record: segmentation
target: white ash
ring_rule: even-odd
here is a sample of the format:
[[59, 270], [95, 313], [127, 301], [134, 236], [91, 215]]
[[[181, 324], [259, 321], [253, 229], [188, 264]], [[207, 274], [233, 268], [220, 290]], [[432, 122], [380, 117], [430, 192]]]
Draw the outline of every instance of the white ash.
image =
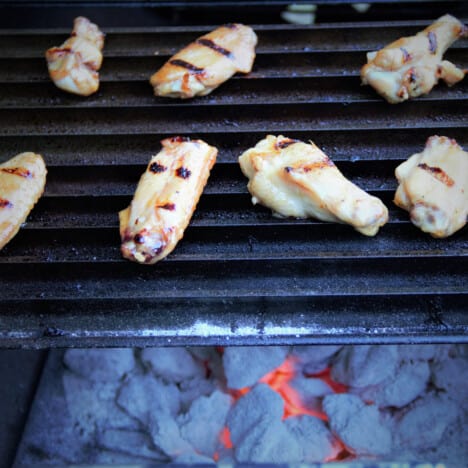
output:
[[184, 348], [179, 348], [147, 348], [142, 351], [141, 358], [144, 364], [148, 364], [151, 368], [155, 375], [169, 382], [178, 383], [188, 379], [203, 376], [205, 371], [201, 365], [195, 361], [192, 355]]
[[337, 455], [337, 445], [334, 437], [324, 422], [315, 417], [304, 415], [305, 416], [290, 417], [283, 422], [288, 431], [292, 433], [302, 449], [301, 462], [312, 463], [321, 462], [328, 458], [333, 457]]
[[292, 463], [301, 461], [302, 450], [298, 441], [282, 422], [283, 408], [284, 403], [280, 395], [264, 384], [258, 384], [248, 393], [235, 404], [228, 416], [227, 423], [230, 431], [236, 459], [240, 462], [265, 463], [274, 461], [276, 463]]
[[97, 444], [99, 448], [109, 450], [107, 451], [121, 453], [129, 456], [142, 458], [148, 461], [169, 461], [154, 445], [147, 432], [121, 429], [108, 429], [97, 433]]
[[225, 376], [223, 364], [223, 360], [222, 355], [218, 352], [216, 348], [212, 347], [191, 347], [186, 349], [192, 354], [196, 361], [200, 362], [204, 365], [206, 370], [205, 375], [208, 373], [211, 378], [221, 381], [225, 380]]
[[396, 427], [396, 436], [397, 444], [403, 447], [415, 449], [426, 449], [437, 446], [448, 426], [456, 420], [458, 413], [458, 408], [455, 403], [445, 396], [428, 394], [425, 398], [415, 402], [398, 423]]
[[407, 405], [413, 401], [425, 391], [428, 384], [431, 372], [429, 365], [426, 361], [414, 361], [408, 362], [402, 361], [393, 376], [389, 377], [378, 385], [366, 387], [357, 391], [350, 390], [351, 392], [356, 393], [365, 401], [372, 401], [380, 407], [392, 407], [401, 408]]
[[332, 430], [340, 439], [358, 455], [387, 455], [392, 450], [392, 437], [390, 429], [384, 425], [377, 406], [373, 405], [366, 405], [358, 396], [347, 394], [336, 394], [326, 396], [323, 402], [323, 407], [329, 419], [329, 423]]
[[96, 458], [97, 450], [85, 439], [80, 436], [80, 431], [75, 427], [66, 402], [62, 376], [64, 371], [61, 352], [51, 352], [44, 370], [34, 403], [34, 406], [25, 429], [22, 442], [19, 448], [15, 464], [17, 468], [25, 466], [37, 466], [64, 465], [72, 463], [88, 463]]
[[248, 393], [237, 401], [230, 412], [227, 419], [227, 425], [231, 434], [231, 439], [234, 445], [238, 445], [247, 434], [256, 427], [264, 423], [271, 424], [275, 421], [281, 420], [284, 412], [284, 403], [280, 395], [265, 384], [258, 384]]
[[319, 413], [323, 411], [322, 406], [323, 397], [329, 394], [333, 394], [334, 392], [329, 385], [320, 379], [314, 378], [307, 378], [302, 375], [299, 375], [290, 382], [290, 386], [296, 393], [300, 397], [301, 405], [308, 408], [310, 410]]
[[408, 361], [421, 360], [428, 361], [433, 359], [444, 350], [443, 353], [446, 353], [447, 345], [439, 345], [423, 344], [421, 345], [398, 345], [398, 351], [401, 359]]
[[[178, 463], [212, 464], [216, 458], [221, 463], [314, 463], [334, 459], [343, 442], [358, 458], [399, 461], [418, 460], [443, 463], [468, 459], [468, 448], [464, 442], [468, 420], [466, 389], [468, 366], [468, 347], [461, 345], [335, 346], [225, 348], [223, 353], [215, 347], [193, 348], [159, 348], [155, 350], [88, 350], [52, 351], [38, 393], [18, 455], [18, 466], [83, 464]], [[301, 399], [300, 405], [317, 412], [325, 411], [329, 419], [325, 422], [308, 415], [284, 417], [285, 404], [281, 396], [269, 386], [258, 382], [260, 378], [283, 363], [287, 357], [297, 373], [288, 384]], [[335, 394], [333, 389], [316, 374], [330, 367], [332, 378], [348, 387], [346, 394]], [[220, 434], [225, 425], [230, 429], [233, 448], [224, 446]], [[236, 392], [236, 402], [231, 395], [231, 388], [252, 387], [244, 396]], [[241, 383], [231, 382], [238, 377]]]
[[227, 394], [220, 391], [215, 391], [208, 397], [203, 395], [194, 401], [188, 412], [179, 416], [178, 421], [182, 437], [190, 443], [198, 453], [213, 457], [219, 446], [219, 436], [226, 422], [226, 417], [232, 405], [232, 398]]
[[168, 457], [172, 459], [182, 454], [191, 454], [194, 450], [190, 443], [181, 437], [180, 428], [173, 415], [172, 415], [167, 411], [162, 410], [162, 411], [151, 413], [147, 427], [155, 446], [165, 453]]
[[272, 371], [283, 363], [289, 351], [289, 347], [282, 347], [274, 346], [272, 347], [229, 347], [224, 350], [223, 361], [226, 378], [228, 387], [232, 389], [239, 389], [253, 385], [262, 377]]
[[94, 438], [97, 430], [102, 430], [106, 428], [115, 429], [123, 429], [138, 430], [140, 426], [135, 420], [119, 408], [115, 401], [115, 396], [119, 386], [114, 382], [93, 382], [73, 374], [67, 370], [65, 370], [62, 377], [66, 403], [70, 416], [72, 424], [77, 433], [77, 436], [89, 442]]
[[290, 384], [301, 396], [301, 400], [305, 405], [309, 405], [309, 401], [312, 399], [314, 400], [321, 397], [334, 393], [333, 389], [325, 382], [323, 380], [316, 378], [307, 378], [301, 375], [299, 375], [292, 380]]
[[450, 357], [443, 361], [433, 363], [432, 368], [432, 379], [435, 386], [440, 389], [446, 392], [448, 396], [456, 402], [464, 411], [468, 411], [468, 358], [460, 356]]
[[355, 388], [360, 388], [378, 384], [391, 377], [396, 371], [399, 360], [398, 349], [396, 345], [359, 345], [344, 347], [337, 355], [333, 363], [331, 374], [336, 381]]
[[[128, 453], [124, 453], [120, 451], [109, 450], [102, 448], [100, 448], [95, 455], [93, 461], [93, 465], [102, 466], [100, 465], [112, 467], [116, 466], [123, 467], [127, 467], [151, 466], [155, 461], [146, 457], [141, 457], [134, 455], [129, 455]], [[164, 463], [165, 461], [163, 458], [156, 463]], [[64, 465], [60, 465], [61, 467]]]
[[[233, 443], [236, 460], [240, 462], [265, 463], [297, 463], [306, 461], [306, 455], [314, 453], [314, 447], [308, 452], [306, 447], [302, 447], [304, 440], [302, 436], [307, 429], [307, 422], [298, 421], [295, 423], [289, 420], [283, 422], [284, 403], [281, 397], [266, 384], [258, 384], [248, 393], [235, 404], [228, 416], [227, 423], [231, 433], [231, 439]], [[320, 429], [317, 435], [322, 442], [323, 433]]]
[[119, 380], [135, 367], [135, 361], [134, 354], [132, 349], [123, 349], [114, 348], [110, 349], [70, 349], [65, 352], [64, 359], [65, 365], [74, 373], [90, 380], [106, 382]]
[[276, 420], [269, 424], [263, 420], [258, 426], [254, 426], [238, 443], [234, 445], [234, 451], [236, 459], [240, 462], [263, 463], [298, 463], [302, 461], [303, 451], [297, 438], [288, 429], [282, 421]]
[[172, 384], [167, 384], [149, 374], [142, 375], [138, 371], [129, 376], [119, 389], [117, 396], [117, 402], [120, 407], [143, 424], [147, 424], [152, 414], [157, 413], [161, 411], [168, 412], [174, 416], [177, 414], [180, 408], [180, 397], [178, 388]]
[[343, 346], [339, 345], [317, 345], [315, 346], [296, 346], [292, 348], [291, 353], [292, 356], [297, 357], [302, 367], [303, 372], [306, 374], [316, 374], [326, 369], [330, 364], [333, 357]]
[[198, 454], [195, 452], [188, 453], [183, 453], [174, 457], [172, 463], [176, 465], [179, 464], [183, 465], [188, 464], [208, 465], [215, 464], [214, 460], [212, 458]]
[[180, 395], [180, 403], [181, 411], [188, 411], [193, 401], [202, 396], [208, 396], [212, 394], [217, 388], [216, 382], [212, 379], [200, 378], [196, 378], [184, 381], [179, 384], [178, 387]]

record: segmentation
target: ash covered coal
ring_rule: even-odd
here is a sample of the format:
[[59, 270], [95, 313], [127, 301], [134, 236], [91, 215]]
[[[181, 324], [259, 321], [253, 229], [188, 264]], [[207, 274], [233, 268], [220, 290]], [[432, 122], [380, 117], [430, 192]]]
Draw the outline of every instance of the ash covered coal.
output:
[[443, 463], [458, 467], [468, 459], [468, 448], [465, 442], [468, 423], [468, 347], [464, 345], [376, 345], [370, 346], [340, 346], [191, 348], [103, 349], [51, 351], [18, 453], [16, 466], [60, 466], [74, 464], [257, 463], [320, 463], [341, 460], [374, 460], [400, 462], [422, 460], [427, 463]]

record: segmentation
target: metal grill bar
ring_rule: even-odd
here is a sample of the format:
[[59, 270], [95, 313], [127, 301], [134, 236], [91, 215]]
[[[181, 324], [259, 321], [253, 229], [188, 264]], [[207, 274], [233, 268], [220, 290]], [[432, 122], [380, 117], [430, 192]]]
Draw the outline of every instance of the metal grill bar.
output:
[[[329, 24], [314, 27], [258, 26], [259, 46], [255, 68], [248, 77], [237, 76], [207, 97], [182, 102], [154, 97], [147, 79], [173, 52], [211, 28], [205, 27], [108, 30], [101, 87], [96, 95], [83, 99], [62, 93], [49, 82], [43, 56], [45, 49], [64, 40], [66, 31], [0, 31], [0, 133], [2, 161], [25, 149], [44, 153], [49, 170], [46, 192], [15, 239], [0, 252], [0, 345], [30, 347], [136, 345], [414, 342], [467, 341], [468, 321], [466, 316], [468, 240], [466, 228], [446, 240], [432, 239], [411, 225], [407, 214], [393, 205], [395, 167], [410, 155], [421, 150], [429, 135], [447, 135], [468, 148], [468, 81], [451, 88], [441, 84], [428, 96], [397, 106], [387, 105], [369, 88], [360, 86], [358, 75], [366, 53], [398, 37], [418, 31], [426, 22]], [[375, 238], [368, 239], [347, 226], [304, 220], [277, 220], [264, 208], [252, 205], [236, 158], [268, 133], [315, 141], [338, 165], [344, 174], [364, 189], [380, 197], [389, 208], [390, 221]], [[131, 264], [120, 257], [117, 212], [129, 203], [139, 177], [162, 138], [176, 133], [203, 139], [219, 148], [219, 158], [184, 239], [166, 260], [152, 267]], [[459, 41], [446, 57], [467, 68], [467, 41]]]

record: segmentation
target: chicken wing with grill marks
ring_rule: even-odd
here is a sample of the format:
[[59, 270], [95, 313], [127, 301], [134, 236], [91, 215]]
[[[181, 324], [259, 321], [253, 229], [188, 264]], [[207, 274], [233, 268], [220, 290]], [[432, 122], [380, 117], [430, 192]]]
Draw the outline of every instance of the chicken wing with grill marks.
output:
[[97, 91], [99, 86], [99, 75], [98, 71], [102, 63], [103, 57], [101, 52], [104, 44], [104, 35], [95, 24], [91, 23], [87, 18], [81, 17], [77, 17], [74, 21], [74, 28], [72, 32], [72, 36], [59, 47], [52, 47], [46, 51], [46, 58], [50, 76], [57, 87], [68, 92], [80, 95], [87, 96]]
[[413, 155], [406, 161], [397, 167], [395, 174], [399, 182], [394, 201], [400, 207], [410, 212], [411, 221], [423, 231], [429, 233], [434, 237], [442, 238], [449, 236], [461, 228], [466, 224], [468, 213], [468, 154], [452, 139], [445, 137], [433, 136], [428, 139], [424, 151]]
[[120, 221], [120, 232], [122, 241], [121, 250], [125, 258], [141, 263], [152, 264], [164, 258], [175, 248], [190, 220], [216, 159], [217, 149], [200, 140], [191, 140], [178, 137], [162, 140], [163, 150], [152, 158], [140, 180], [133, 199], [129, 207], [119, 213]]
[[253, 196], [252, 200], [254, 204], [259, 203], [272, 209], [274, 213], [281, 216], [301, 218], [313, 217], [325, 221], [347, 223], [363, 234], [370, 236], [375, 235], [380, 227], [386, 223], [388, 218], [388, 210], [378, 198], [371, 196], [345, 178], [330, 159], [313, 143], [308, 144], [281, 136], [269, 135], [255, 146], [242, 154], [239, 159], [242, 172], [249, 178], [248, 189]]
[[439, 79], [443, 79], [449, 86], [453, 85], [464, 78], [466, 71], [457, 68], [453, 63], [442, 59], [444, 53], [458, 38], [468, 36], [468, 28], [457, 19], [450, 15], [444, 15], [431, 25], [414, 36], [401, 38], [378, 51], [367, 53], [367, 64], [362, 67], [361, 72], [362, 83], [370, 85], [390, 103], [398, 103], [430, 92], [437, 83]]
[[154, 89], [155, 95], [177, 98], [191, 98], [195, 96], [203, 96], [208, 94], [214, 89], [227, 80], [237, 72], [247, 73], [251, 71], [255, 55], [255, 48], [257, 41], [257, 36], [250, 27], [240, 24], [227, 24], [199, 38], [176, 54], [158, 71], [151, 77], [150, 82]]
[[26, 152], [18, 155], [6, 162], [0, 165], [0, 250], [4, 247], [17, 233], [35, 204], [43, 193], [46, 180], [46, 168], [43, 160], [40, 155], [30, 152]]

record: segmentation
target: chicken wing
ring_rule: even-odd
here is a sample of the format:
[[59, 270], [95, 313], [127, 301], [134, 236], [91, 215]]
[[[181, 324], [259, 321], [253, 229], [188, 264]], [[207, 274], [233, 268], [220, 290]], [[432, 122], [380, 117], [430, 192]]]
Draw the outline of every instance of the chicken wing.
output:
[[216, 159], [217, 149], [200, 140], [191, 140], [179, 137], [162, 140], [163, 150], [151, 159], [146, 171], [141, 178], [130, 206], [119, 213], [122, 244], [121, 250], [124, 257], [140, 263], [153, 264], [165, 257], [175, 248], [190, 220]]
[[439, 79], [443, 79], [450, 87], [464, 78], [466, 71], [458, 68], [450, 62], [442, 59], [444, 53], [459, 37], [468, 37], [468, 28], [457, 19], [450, 15], [444, 15], [431, 25], [414, 36], [401, 38], [378, 51], [367, 53], [367, 64], [361, 68], [361, 78], [364, 85], [369, 84], [390, 103], [398, 103], [430, 92]]
[[240, 24], [227, 24], [199, 38], [176, 54], [158, 71], [152, 75], [150, 81], [156, 95], [183, 99], [207, 95], [237, 72], [247, 73], [251, 71], [255, 55], [255, 47], [257, 43], [257, 36], [250, 27]]
[[81, 17], [77, 17], [74, 21], [74, 26], [71, 37], [59, 47], [52, 47], [45, 52], [50, 77], [58, 88], [72, 93], [87, 96], [97, 91], [99, 86], [99, 70], [103, 61], [102, 51], [104, 43], [104, 35], [95, 24], [91, 23], [87, 18]]
[[0, 165], [0, 250], [4, 247], [17, 233], [35, 204], [43, 193], [45, 185], [47, 172], [44, 161], [40, 155], [30, 152], [26, 152], [20, 154]]
[[410, 212], [411, 221], [423, 231], [429, 233], [434, 237], [440, 238], [447, 237], [463, 227], [466, 223], [468, 214], [468, 154], [452, 139], [445, 137], [433, 136], [428, 139], [424, 151], [413, 155], [406, 161], [397, 167], [395, 173], [399, 183], [394, 200], [395, 204]]
[[380, 227], [388, 221], [388, 210], [379, 199], [366, 193], [344, 177], [331, 160], [313, 143], [308, 144], [282, 136], [269, 135], [252, 148], [240, 155], [239, 162], [243, 173], [249, 178], [248, 189], [253, 196], [252, 200], [254, 204], [259, 203], [272, 209], [274, 213], [280, 216], [302, 218], [312, 217], [325, 221], [347, 223], [363, 234], [374, 237]]

